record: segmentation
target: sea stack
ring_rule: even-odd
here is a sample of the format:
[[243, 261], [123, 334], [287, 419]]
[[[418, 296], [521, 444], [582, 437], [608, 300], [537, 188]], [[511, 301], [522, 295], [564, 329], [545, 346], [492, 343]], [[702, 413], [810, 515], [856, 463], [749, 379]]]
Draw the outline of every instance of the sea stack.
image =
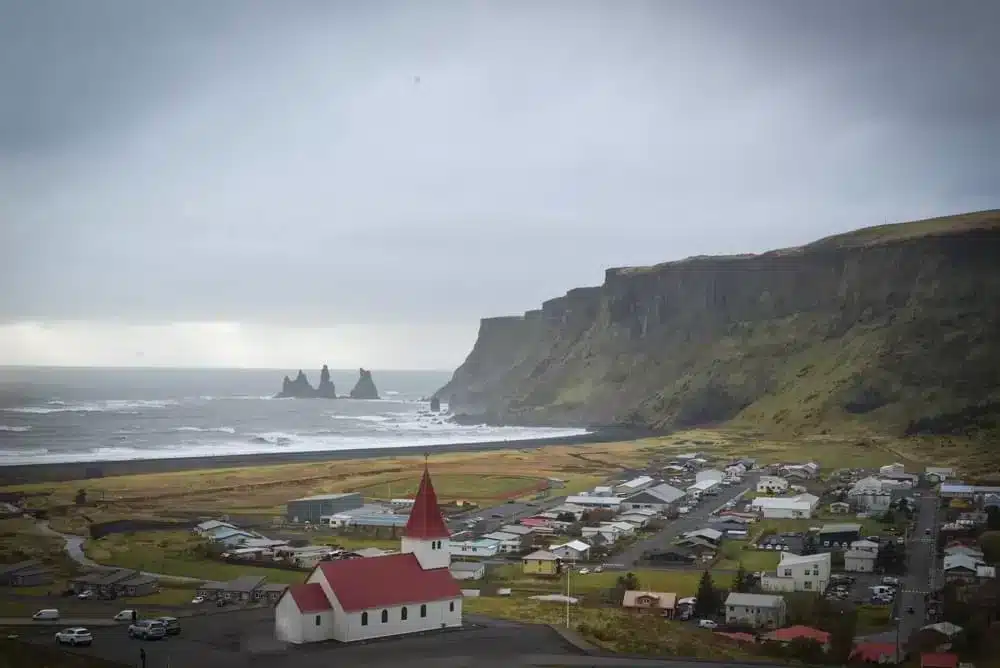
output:
[[359, 399], [372, 400], [380, 398], [376, 387], [373, 381], [371, 372], [362, 368], [359, 371], [359, 378], [356, 384], [349, 394], [352, 399]]
[[322, 366], [319, 385], [316, 389], [315, 396], [322, 398], [337, 398], [335, 386], [330, 377], [330, 373], [327, 364]]
[[434, 412], [439, 412], [441, 407], [440, 400], [438, 397], [435, 396], [430, 399], [430, 410]]
[[276, 398], [312, 398], [316, 396], [316, 392], [309, 382], [304, 372], [300, 369], [295, 379], [291, 380], [288, 376], [284, 377], [281, 391], [276, 396]]

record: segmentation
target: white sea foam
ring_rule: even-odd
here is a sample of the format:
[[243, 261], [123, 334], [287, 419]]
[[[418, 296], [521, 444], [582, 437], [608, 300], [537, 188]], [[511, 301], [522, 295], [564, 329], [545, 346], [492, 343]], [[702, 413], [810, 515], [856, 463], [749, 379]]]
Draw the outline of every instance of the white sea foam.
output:
[[5, 432], [22, 433], [31, 431], [31, 426], [16, 426], [0, 425], [0, 432]]
[[103, 401], [70, 403], [56, 400], [47, 402], [45, 406], [31, 406], [0, 409], [6, 412], [15, 413], [44, 415], [45, 414], [69, 412], [76, 413], [108, 412], [112, 413], [137, 414], [146, 409], [161, 409], [176, 405], [177, 401], [169, 400], [107, 400]]
[[391, 418], [384, 415], [344, 415], [333, 414], [329, 415], [332, 419], [341, 420], [356, 421], [377, 423], [389, 421]]
[[232, 427], [217, 427], [205, 428], [190, 426], [183, 426], [174, 428], [169, 431], [178, 432], [196, 432], [236, 434], [236, 429]]

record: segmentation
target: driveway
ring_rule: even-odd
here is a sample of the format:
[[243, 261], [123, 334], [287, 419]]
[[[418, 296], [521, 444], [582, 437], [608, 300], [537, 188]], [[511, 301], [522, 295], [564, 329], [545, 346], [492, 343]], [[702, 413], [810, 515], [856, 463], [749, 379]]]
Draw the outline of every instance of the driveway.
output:
[[[705, 527], [713, 511], [721, 509], [728, 502], [739, 498], [748, 491], [756, 486], [757, 475], [747, 475], [739, 485], [724, 488], [717, 497], [710, 497], [688, 513], [669, 523], [666, 527], [649, 538], [636, 542], [621, 553], [609, 558], [610, 563], [624, 567], [632, 567], [637, 565], [646, 551], [666, 550], [682, 533]], [[677, 565], [670, 568], [676, 569]]]

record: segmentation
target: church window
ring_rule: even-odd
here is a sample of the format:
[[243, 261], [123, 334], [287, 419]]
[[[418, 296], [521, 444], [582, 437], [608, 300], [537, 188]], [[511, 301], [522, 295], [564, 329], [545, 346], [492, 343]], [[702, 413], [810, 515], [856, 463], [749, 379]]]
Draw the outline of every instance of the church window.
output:
[[315, 618], [315, 624], [316, 626], [320, 626], [321, 624], [321, 617], [320, 615], [316, 615]]
[[381, 622], [383, 623], [387, 623], [388, 621], [388, 611], [384, 609], [381, 613]]
[[362, 612], [361, 617], [361, 625], [363, 626], [367, 626], [368, 624], [368, 613], [366, 612]]
[[427, 608], [426, 604], [421, 604], [420, 609], [420, 617], [424, 618], [425, 617], [427, 616]]
[[454, 600], [449, 603], [449, 611], [454, 612], [455, 606]]
[[408, 611], [407, 607], [403, 606], [401, 610], [401, 620], [406, 621], [408, 617]]

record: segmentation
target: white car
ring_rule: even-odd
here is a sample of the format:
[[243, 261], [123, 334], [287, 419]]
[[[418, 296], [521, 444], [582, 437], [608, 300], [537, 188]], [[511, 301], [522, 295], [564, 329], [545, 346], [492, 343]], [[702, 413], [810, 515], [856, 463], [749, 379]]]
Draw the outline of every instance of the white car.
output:
[[60, 644], [68, 644], [72, 646], [83, 645], [90, 645], [92, 642], [92, 634], [88, 629], [81, 627], [76, 627], [63, 630], [55, 634], [55, 640]]
[[131, 609], [125, 609], [116, 614], [113, 618], [114, 621], [132, 621], [133, 619], [137, 619], [138, 616], [136, 611]]
[[77, 599], [84, 600], [94, 598], [94, 594], [93, 590], [86, 590], [77, 595]]
[[594, 574], [595, 573], [599, 573], [603, 572], [603, 566], [598, 566], [593, 569]]
[[588, 574], [590, 573], [590, 569], [588, 568], [582, 568], [577, 572], [580, 574]]
[[707, 629], [712, 630], [718, 628], [718, 623], [713, 620], [707, 619], [700, 619], [697, 624], [699, 628]]
[[205, 598], [202, 596], [195, 596], [191, 601], [192, 604], [200, 604], [204, 602]]

